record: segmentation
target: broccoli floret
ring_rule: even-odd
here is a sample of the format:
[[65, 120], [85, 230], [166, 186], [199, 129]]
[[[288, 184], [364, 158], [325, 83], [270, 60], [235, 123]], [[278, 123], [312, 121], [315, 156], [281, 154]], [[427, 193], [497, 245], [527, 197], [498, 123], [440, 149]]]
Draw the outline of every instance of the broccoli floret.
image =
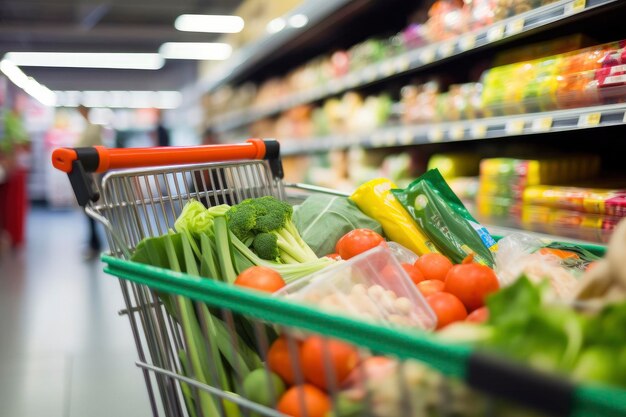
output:
[[231, 207], [226, 213], [226, 218], [228, 222], [229, 228], [241, 241], [245, 241], [252, 237], [253, 238], [252, 230], [256, 227], [256, 222], [257, 214], [255, 208], [250, 204], [245, 204], [244, 203]]
[[[289, 204], [270, 196], [253, 199], [248, 199], [232, 207], [226, 214], [230, 230], [243, 242], [252, 242], [252, 247], [256, 252], [255, 242], [250, 236], [256, 236], [260, 234], [269, 233], [275, 236], [279, 254], [278, 259], [285, 263], [302, 263], [318, 259], [316, 255], [302, 239], [292, 221], [293, 208]], [[264, 256], [273, 255], [273, 251], [264, 254]], [[277, 259], [273, 257], [263, 259]]]
[[276, 261], [280, 254], [277, 244], [277, 235], [270, 233], [258, 233], [252, 242], [252, 247], [258, 256], [262, 259]]

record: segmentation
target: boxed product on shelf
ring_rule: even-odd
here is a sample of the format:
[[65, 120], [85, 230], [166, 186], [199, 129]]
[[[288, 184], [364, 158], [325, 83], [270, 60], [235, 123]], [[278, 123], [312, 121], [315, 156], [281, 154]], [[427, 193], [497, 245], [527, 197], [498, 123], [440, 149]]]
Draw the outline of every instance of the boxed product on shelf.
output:
[[599, 173], [600, 167], [600, 158], [592, 155], [570, 156], [530, 160], [507, 158], [497, 158], [483, 159], [480, 164], [480, 177], [477, 195], [477, 206], [478, 212], [481, 216], [494, 217], [519, 216], [524, 202], [524, 193], [527, 188], [543, 184], [551, 184], [582, 180], [595, 177]]
[[579, 187], [568, 187], [560, 186], [543, 185], [525, 188], [523, 195], [524, 203], [528, 205], [545, 206], [559, 209], [570, 210], [587, 213], [622, 217], [626, 217], [626, 189], [618, 190], [585, 188]]
[[624, 41], [619, 41], [595, 46], [563, 54], [491, 68], [483, 73], [482, 80], [483, 88], [482, 105], [487, 116], [507, 115], [622, 102], [626, 99], [626, 78], [625, 74], [626, 54], [624, 48]]

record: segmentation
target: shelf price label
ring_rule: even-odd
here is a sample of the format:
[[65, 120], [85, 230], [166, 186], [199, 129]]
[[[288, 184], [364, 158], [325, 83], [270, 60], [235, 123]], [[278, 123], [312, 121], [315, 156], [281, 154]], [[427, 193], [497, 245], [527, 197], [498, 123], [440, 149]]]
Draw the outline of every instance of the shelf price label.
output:
[[573, 0], [573, 1], [565, 5], [565, 13], [566, 15], [573, 14], [577, 13], [585, 9], [586, 5], [586, 0]]
[[445, 42], [439, 46], [438, 51], [439, 56], [443, 58], [446, 58], [452, 55], [454, 51], [455, 44], [452, 42]]
[[461, 51], [467, 51], [474, 48], [476, 44], [476, 35], [474, 34], [463, 35], [459, 40], [459, 47]]
[[420, 54], [420, 60], [421, 60], [423, 64], [428, 64], [433, 62], [435, 58], [435, 49], [432, 47], [425, 47]]
[[363, 76], [363, 78], [365, 82], [369, 82], [374, 81], [377, 77], [377, 73], [376, 69], [372, 67], [368, 67], [367, 69], [366, 67]]
[[413, 141], [413, 135], [409, 129], [403, 129], [399, 134], [399, 135], [398, 139], [400, 144], [404, 145], [408, 145], [412, 143]]
[[383, 133], [377, 132], [371, 135], [371, 142], [374, 147], [378, 147], [382, 146], [384, 142], [384, 138], [382, 134]]
[[488, 42], [494, 42], [500, 40], [504, 37], [505, 29], [504, 25], [499, 24], [501, 25], [492, 26], [487, 32], [486, 37]]
[[506, 123], [505, 130], [508, 135], [518, 135], [522, 133], [523, 132], [525, 123], [523, 119], [514, 119], [510, 120]]
[[507, 36], [510, 36], [518, 34], [522, 32], [524, 28], [525, 22], [523, 18], [519, 18], [514, 20], [513, 20], [506, 25], [506, 32]]
[[394, 74], [395, 74], [394, 62], [390, 60], [389, 60], [387, 61], [386, 61], [382, 64], [380, 69], [381, 73], [384, 77], [388, 77]]
[[434, 127], [430, 129], [429, 130], [427, 136], [428, 136], [428, 140], [431, 142], [441, 142], [443, 139], [443, 130], [439, 127]]
[[549, 131], [552, 127], [553, 123], [553, 121], [552, 117], [546, 116], [548, 117], [542, 117], [534, 119], [532, 123], [532, 131], [535, 132], [545, 132]]
[[407, 56], [398, 57], [395, 63], [395, 69], [396, 73], [401, 72], [407, 71], [409, 69], [410, 65], [410, 61], [408, 57]]
[[476, 123], [472, 125], [470, 130], [471, 132], [472, 137], [477, 138], [482, 138], [486, 137], [487, 130], [487, 126], [485, 124], [481, 123]]
[[464, 136], [464, 127], [461, 125], [451, 126], [449, 133], [450, 138], [453, 140], [459, 140], [463, 138]]
[[599, 125], [601, 120], [601, 113], [597, 112], [593, 112], [595, 113], [589, 113], [580, 115], [578, 122], [578, 127], [594, 127]]

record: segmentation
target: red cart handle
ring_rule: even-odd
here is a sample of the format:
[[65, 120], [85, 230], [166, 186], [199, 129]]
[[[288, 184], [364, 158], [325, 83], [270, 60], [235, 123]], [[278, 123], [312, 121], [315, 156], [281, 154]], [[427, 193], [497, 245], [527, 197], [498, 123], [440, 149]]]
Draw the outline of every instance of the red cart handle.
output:
[[256, 160], [267, 159], [274, 178], [283, 179], [283, 174], [279, 144], [276, 140], [248, 139], [245, 143], [186, 147], [125, 148], [116, 149], [101, 146], [78, 148], [59, 148], [54, 150], [52, 154], [52, 163], [54, 167], [67, 173], [79, 205], [84, 207], [90, 202], [96, 202], [99, 198], [99, 192], [90, 173], [96, 172], [101, 173], [113, 169], [149, 167], [241, 160]]
[[52, 156], [52, 163], [54, 167], [69, 174], [73, 169], [75, 161], [80, 161], [85, 172], [96, 172], [101, 173], [113, 169], [131, 168], [211, 162], [252, 159], [274, 158], [279, 155], [270, 155], [277, 144], [275, 141], [264, 141], [260, 139], [250, 139], [246, 143], [181, 147], [122, 148], [107, 148], [100, 146], [81, 148], [59, 148], [54, 150]]

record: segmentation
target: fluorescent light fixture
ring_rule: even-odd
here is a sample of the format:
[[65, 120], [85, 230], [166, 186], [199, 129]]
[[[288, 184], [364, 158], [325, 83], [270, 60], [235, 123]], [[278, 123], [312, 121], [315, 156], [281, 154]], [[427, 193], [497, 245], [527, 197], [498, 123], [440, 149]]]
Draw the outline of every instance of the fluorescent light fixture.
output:
[[171, 109], [179, 107], [182, 102], [182, 96], [180, 92], [176, 91], [70, 91], [55, 91], [58, 98], [56, 105], [58, 107], [76, 107], [82, 104], [88, 107], [95, 108], [148, 108]]
[[53, 67], [80, 68], [134, 69], [153, 70], [160, 69], [164, 64], [163, 57], [155, 53], [80, 53], [58, 52], [10, 52], [5, 54], [5, 58], [20, 66]]
[[238, 16], [216, 15], [183, 14], [176, 19], [174, 25], [176, 29], [180, 31], [193, 32], [218, 33], [238, 33], [242, 31], [244, 27], [244, 20]]
[[13, 84], [20, 88], [24, 88], [29, 81], [29, 77], [17, 66], [11, 61], [7, 59], [3, 59], [0, 63], [0, 71], [2, 71]]
[[43, 85], [38, 82], [33, 78], [28, 76], [14, 63], [7, 59], [3, 59], [0, 63], [0, 69], [7, 77], [11, 81], [18, 87], [24, 90], [28, 94], [37, 100], [42, 104], [46, 106], [55, 106], [57, 98], [56, 94]]
[[285, 18], [284, 20], [281, 16], [272, 20], [267, 24], [266, 29], [270, 34], [274, 34], [279, 32], [283, 30], [286, 26]]
[[299, 13], [289, 17], [288, 22], [291, 27], [296, 28], [301, 28], [307, 25], [309, 20], [307, 16], [303, 14]]
[[218, 43], [184, 42], [168, 42], [161, 45], [159, 52], [161, 56], [167, 59], [211, 60], [224, 60], [230, 57], [232, 50], [230, 45], [223, 43]]

